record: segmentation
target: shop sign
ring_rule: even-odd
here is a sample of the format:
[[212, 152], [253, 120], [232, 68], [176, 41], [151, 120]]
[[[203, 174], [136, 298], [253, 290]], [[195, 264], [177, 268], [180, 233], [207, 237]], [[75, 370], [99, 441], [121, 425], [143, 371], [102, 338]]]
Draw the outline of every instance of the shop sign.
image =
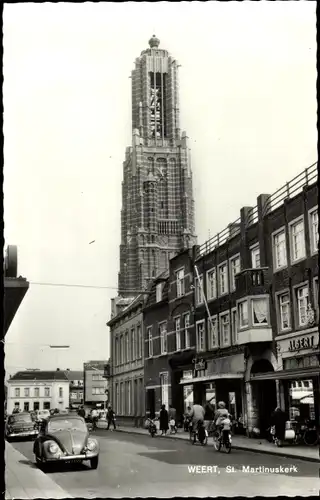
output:
[[205, 363], [207, 362], [202, 359], [198, 360], [195, 357], [193, 360], [194, 366], [194, 370], [197, 371], [206, 370], [207, 364]]
[[299, 351], [303, 349], [310, 349], [318, 347], [315, 336], [311, 335], [307, 336], [290, 339], [288, 349], [290, 352], [295, 351]]
[[216, 358], [209, 361], [209, 368], [208, 370], [209, 374], [222, 373], [235, 374], [244, 373], [245, 369], [245, 363], [244, 354], [237, 354], [220, 358]]

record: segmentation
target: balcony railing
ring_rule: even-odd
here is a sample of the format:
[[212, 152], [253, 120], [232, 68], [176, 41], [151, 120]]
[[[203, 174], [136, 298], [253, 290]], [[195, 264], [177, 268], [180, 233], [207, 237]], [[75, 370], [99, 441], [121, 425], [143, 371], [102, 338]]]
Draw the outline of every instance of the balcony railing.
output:
[[235, 276], [236, 290], [240, 295], [244, 296], [249, 295], [255, 295], [268, 293], [268, 267], [263, 267], [265, 268], [247, 269], [243, 270]]

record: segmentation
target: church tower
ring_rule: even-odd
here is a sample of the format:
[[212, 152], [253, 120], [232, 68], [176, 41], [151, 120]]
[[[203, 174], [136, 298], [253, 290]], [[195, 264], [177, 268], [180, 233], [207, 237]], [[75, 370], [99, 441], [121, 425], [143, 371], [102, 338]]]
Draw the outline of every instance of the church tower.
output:
[[149, 42], [150, 47], [142, 52], [135, 62], [135, 68], [132, 72], [132, 146], [127, 148], [123, 168], [120, 253], [119, 296], [130, 297], [132, 291], [145, 289], [148, 282], [167, 269], [170, 258], [183, 249], [192, 247], [196, 243], [190, 155], [186, 133], [180, 131], [178, 72], [178, 63], [167, 51], [159, 48], [160, 41], [154, 35]]

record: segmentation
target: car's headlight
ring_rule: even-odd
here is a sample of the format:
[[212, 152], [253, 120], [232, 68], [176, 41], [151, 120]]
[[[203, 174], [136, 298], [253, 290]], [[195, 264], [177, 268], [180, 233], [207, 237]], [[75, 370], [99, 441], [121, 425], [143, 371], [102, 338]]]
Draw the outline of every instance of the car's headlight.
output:
[[95, 441], [90, 439], [89, 439], [87, 443], [87, 448], [90, 452], [91, 451], [95, 450], [97, 446]]
[[51, 443], [48, 448], [48, 449], [50, 453], [55, 454], [59, 451], [59, 448], [57, 444], [53, 443]]

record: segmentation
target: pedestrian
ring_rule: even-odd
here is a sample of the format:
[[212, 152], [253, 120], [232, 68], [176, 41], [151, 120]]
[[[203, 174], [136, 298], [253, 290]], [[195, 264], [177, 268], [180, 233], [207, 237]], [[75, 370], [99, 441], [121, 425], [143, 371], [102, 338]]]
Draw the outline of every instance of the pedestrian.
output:
[[278, 441], [279, 446], [281, 446], [284, 440], [285, 436], [286, 420], [287, 420], [285, 412], [279, 407], [277, 407], [274, 411], [271, 416], [271, 425], [275, 427], [275, 437]]
[[93, 430], [97, 429], [97, 423], [99, 416], [98, 412], [96, 408], [93, 408], [91, 412], [91, 414]]
[[159, 417], [160, 425], [160, 429], [162, 432], [161, 436], [162, 435], [166, 435], [167, 430], [168, 432], [169, 424], [169, 416], [164, 404], [160, 406], [162, 407], [161, 408]]
[[112, 422], [114, 430], [116, 430], [115, 417], [115, 412], [113, 410], [111, 405], [108, 406], [107, 417], [108, 426], [107, 424], [107, 430], [109, 430], [110, 425]]
[[83, 406], [80, 406], [79, 410], [78, 411], [78, 415], [83, 418], [85, 419], [86, 414]]
[[175, 408], [171, 405], [169, 407], [168, 419], [169, 417], [170, 431], [172, 433], [176, 433], [177, 431], [176, 422], [176, 418], [177, 412]]

